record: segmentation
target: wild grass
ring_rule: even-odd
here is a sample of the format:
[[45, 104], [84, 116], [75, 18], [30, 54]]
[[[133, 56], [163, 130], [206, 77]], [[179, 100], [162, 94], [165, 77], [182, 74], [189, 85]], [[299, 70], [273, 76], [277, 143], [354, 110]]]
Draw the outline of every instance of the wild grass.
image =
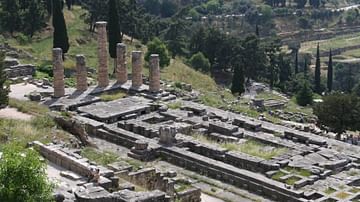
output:
[[300, 175], [301, 176], [308, 177], [312, 175], [310, 171], [304, 169], [298, 168], [286, 167], [283, 169], [291, 173], [292, 174]]
[[237, 150], [250, 155], [259, 157], [265, 159], [271, 159], [271, 158], [285, 153], [288, 152], [288, 149], [284, 147], [275, 147], [270, 151], [264, 150], [264, 146], [265, 148], [267, 145], [258, 141], [254, 140], [249, 140], [244, 143], [240, 144], [238, 148], [237, 146]]
[[170, 102], [172, 103], [168, 103], [167, 105], [169, 109], [178, 109], [182, 107], [182, 103], [180, 102]]
[[324, 193], [328, 194], [329, 195], [337, 191], [335, 190], [337, 189], [331, 188], [333, 187], [328, 187], [325, 191], [324, 189]]
[[205, 136], [197, 133], [192, 135], [195, 139], [199, 141], [204, 143], [213, 144], [228, 150], [229, 151], [237, 151], [265, 159], [270, 159], [273, 157], [286, 153], [289, 149], [282, 147], [275, 147], [270, 151], [264, 150], [264, 147], [266, 147], [266, 145], [258, 141], [252, 139], [248, 140], [244, 143], [239, 144], [237, 143], [219, 143], [210, 139]]
[[123, 98], [127, 96], [127, 94], [123, 92], [119, 91], [119, 92], [108, 93], [104, 93], [100, 95], [100, 99], [103, 101], [108, 102], [106, 101], [111, 101]]
[[108, 165], [108, 164], [116, 162], [118, 160], [119, 156], [114, 153], [110, 152], [102, 152], [95, 149], [93, 148], [87, 147], [81, 150], [81, 155], [84, 157], [89, 159], [90, 160], [102, 165]]
[[295, 176], [293, 176], [289, 177], [289, 178], [285, 180], [285, 183], [289, 185], [293, 185], [298, 181], [302, 178], [300, 178]]
[[279, 172], [275, 172], [277, 173], [275, 174], [271, 177], [273, 180], [280, 181], [280, 178], [284, 176], [285, 176], [287, 175], [283, 172], [281, 171], [277, 171]]
[[36, 102], [26, 101], [10, 98], [9, 101], [9, 106], [15, 108], [19, 111], [25, 113], [33, 115], [45, 115], [49, 110], [47, 107]]
[[26, 121], [9, 119], [0, 119], [0, 146], [5, 143], [10, 143], [8, 142], [16, 143], [20, 145], [25, 147], [27, 143], [31, 142], [36, 140], [45, 143], [49, 143], [54, 139], [58, 139], [66, 141], [69, 139], [70, 135], [64, 131], [56, 129], [56, 126], [54, 122], [49, 116], [45, 115], [40, 115], [42, 116], [37, 116], [33, 117], [30, 121]]
[[106, 166], [109, 164], [119, 161], [124, 161], [128, 163], [132, 166], [133, 166], [133, 170], [137, 170], [145, 165], [144, 164], [144, 163], [135, 159], [127, 158], [122, 158], [118, 155], [112, 152], [108, 151], [101, 151], [94, 148], [88, 147], [86, 147], [81, 150], [81, 155], [84, 157], [101, 165]]
[[181, 60], [177, 58], [177, 59], [171, 61], [171, 64], [167, 67], [161, 70], [161, 77], [166, 80], [176, 82], [184, 82], [192, 85], [194, 89], [201, 90], [199, 91], [206, 92], [216, 92], [217, 90], [217, 86], [214, 80], [209, 76], [201, 73], [193, 69], [181, 62]]
[[351, 195], [348, 193], [344, 192], [340, 192], [336, 194], [336, 197], [340, 199], [345, 199], [349, 197]]

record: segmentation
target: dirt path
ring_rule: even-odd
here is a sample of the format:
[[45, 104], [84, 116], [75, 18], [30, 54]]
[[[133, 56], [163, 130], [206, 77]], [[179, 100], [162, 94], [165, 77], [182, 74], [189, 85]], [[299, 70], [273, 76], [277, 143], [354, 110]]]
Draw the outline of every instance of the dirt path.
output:
[[32, 115], [27, 114], [17, 111], [17, 109], [15, 108], [6, 107], [8, 108], [1, 109], [0, 112], [0, 118], [11, 119], [25, 120], [26, 121], [30, 120], [32, 117]]

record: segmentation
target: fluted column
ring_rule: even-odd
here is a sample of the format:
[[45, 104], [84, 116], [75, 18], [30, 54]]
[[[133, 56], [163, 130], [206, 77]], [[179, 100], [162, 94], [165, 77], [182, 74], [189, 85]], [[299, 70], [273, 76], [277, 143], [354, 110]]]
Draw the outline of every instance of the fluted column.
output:
[[117, 82], [122, 84], [127, 82], [128, 78], [127, 68], [126, 63], [126, 45], [122, 43], [118, 43], [117, 46], [117, 59], [116, 72]]
[[98, 74], [98, 86], [103, 87], [105, 87], [109, 85], [108, 65], [108, 60], [107, 41], [107, 33], [106, 28], [107, 22], [102, 21], [100, 22], [96, 22], [97, 31], [98, 35], [98, 57], [99, 61]]
[[142, 74], [142, 52], [140, 51], [133, 51], [132, 54], [132, 88], [136, 88], [134, 89], [141, 87], [142, 83], [143, 83]]
[[85, 56], [83, 55], [76, 55], [76, 78], [77, 82], [76, 87], [78, 91], [86, 91], [88, 87], [87, 82], [87, 71], [86, 67]]
[[160, 90], [160, 74], [159, 59], [159, 55], [157, 54], [151, 54], [150, 57], [150, 72], [149, 77], [150, 83], [149, 88], [150, 92], [159, 92]]
[[53, 83], [54, 93], [54, 97], [61, 97], [65, 95], [64, 76], [63, 57], [63, 53], [61, 48], [54, 48], [53, 51], [53, 78], [54, 76]]

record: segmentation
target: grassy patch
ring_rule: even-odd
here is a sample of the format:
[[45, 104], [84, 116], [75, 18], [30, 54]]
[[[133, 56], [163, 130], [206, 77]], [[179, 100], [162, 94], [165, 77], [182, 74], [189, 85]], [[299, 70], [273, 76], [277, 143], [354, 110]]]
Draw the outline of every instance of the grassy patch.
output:
[[271, 92], [267, 92], [269, 91], [266, 92], [262, 92], [256, 95], [256, 98], [261, 99], [267, 100], [271, 99], [276, 100], [284, 100], [284, 98]]
[[244, 143], [240, 144], [234, 143], [219, 143], [210, 139], [203, 135], [199, 134], [193, 134], [192, 137], [193, 137], [199, 141], [205, 143], [213, 144], [228, 150], [231, 151], [237, 151], [265, 159], [270, 159], [273, 157], [286, 153], [289, 149], [282, 147], [274, 147], [271, 151], [265, 150], [264, 149], [267, 145], [260, 142], [252, 139], [248, 140]]
[[360, 188], [356, 187], [352, 187], [349, 191], [352, 193], [356, 193], [360, 192]]
[[33, 118], [29, 121], [25, 121], [8, 119], [0, 119], [0, 144], [5, 143], [12, 142], [20, 144], [22, 146], [26, 146], [27, 143], [35, 140], [40, 141], [44, 143], [49, 143], [53, 139], [69, 140], [70, 135], [62, 130], [57, 130], [53, 121], [50, 117], [46, 116], [38, 116]]
[[329, 195], [333, 193], [336, 192], [336, 189], [332, 188], [333, 187], [328, 187], [325, 191], [324, 189], [324, 194], [325, 192], [328, 196]]
[[104, 93], [100, 95], [100, 99], [103, 101], [108, 102], [106, 101], [111, 101], [123, 98], [127, 96], [127, 94], [123, 92], [119, 91], [119, 92], [108, 93]]
[[289, 185], [293, 185], [298, 181], [302, 178], [300, 178], [295, 176], [293, 176], [289, 177], [288, 179], [286, 179], [285, 183]]
[[95, 149], [93, 148], [87, 147], [81, 150], [81, 155], [86, 158], [99, 164], [105, 166], [111, 163], [113, 163], [117, 161], [118, 160], [118, 156], [114, 153], [110, 152], [102, 152]]
[[172, 102], [167, 104], [168, 108], [173, 109], [178, 109], [182, 107], [182, 106], [181, 102]]
[[209, 76], [197, 71], [182, 63], [180, 59], [174, 59], [176, 60], [172, 60], [171, 64], [167, 67], [165, 68], [161, 71], [161, 75], [162, 79], [163, 79], [175, 82], [184, 82], [192, 85], [193, 88], [199, 90], [203, 92], [211, 91], [213, 92], [217, 91], [217, 86], [214, 80]]
[[344, 192], [340, 192], [336, 194], [336, 197], [340, 199], [345, 199], [349, 197], [351, 195], [348, 193]]
[[192, 187], [190, 183], [182, 182], [184, 181], [178, 181], [180, 182], [176, 182], [175, 187], [175, 192], [181, 192], [186, 190]]
[[45, 115], [48, 111], [49, 113], [49, 109], [45, 106], [35, 102], [19, 100], [11, 98], [9, 100], [9, 106], [15, 108], [19, 111], [25, 113], [27, 113], [33, 115]]
[[237, 150], [250, 155], [255, 156], [266, 159], [270, 159], [273, 157], [286, 153], [288, 150], [287, 148], [281, 147], [275, 147], [270, 151], [264, 150], [264, 149], [267, 145], [255, 140], [249, 140], [244, 143], [238, 145]]
[[306, 177], [308, 177], [312, 175], [310, 171], [304, 169], [298, 168], [285, 167], [284, 170], [285, 170], [291, 173], [292, 174], [298, 175]]
[[285, 173], [281, 171], [278, 171], [271, 177], [273, 180], [280, 181], [280, 178], [286, 175]]

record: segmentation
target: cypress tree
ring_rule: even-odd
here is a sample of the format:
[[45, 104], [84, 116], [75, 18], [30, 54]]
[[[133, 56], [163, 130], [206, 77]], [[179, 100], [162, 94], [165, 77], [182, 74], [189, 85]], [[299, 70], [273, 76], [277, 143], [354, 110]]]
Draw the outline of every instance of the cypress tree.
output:
[[330, 48], [329, 57], [328, 67], [327, 78], [327, 87], [329, 92], [333, 91], [332, 90], [333, 76], [333, 69], [332, 56], [332, 52]]
[[233, 94], [237, 93], [241, 94], [245, 92], [244, 84], [245, 82], [244, 70], [242, 64], [241, 66], [242, 62], [241, 60], [238, 60], [236, 65], [235, 65], [233, 78], [232, 83], [231, 90]]
[[9, 87], [10, 86], [6, 85], [7, 78], [7, 75], [4, 70], [5, 70], [4, 61], [5, 57], [5, 53], [4, 52], [0, 52], [0, 108], [7, 106], [9, 98], [8, 99]]
[[304, 77], [307, 77], [307, 73], [308, 69], [307, 59], [305, 57], [304, 62], [304, 68], [303, 69]]
[[63, 13], [62, 11], [61, 0], [53, 0], [53, 17], [52, 21], [54, 29], [53, 44], [53, 48], [61, 48], [63, 52], [63, 54], [67, 53], [69, 49], [69, 43], [68, 38], [66, 25]]
[[260, 37], [259, 28], [257, 24], [256, 25], [256, 32], [255, 33], [257, 37]]
[[118, 12], [116, 0], [110, 0], [109, 3], [108, 22], [108, 29], [109, 41], [108, 48], [110, 56], [114, 59], [114, 69], [113, 73], [117, 72], [116, 71], [116, 49], [117, 43], [119, 43], [122, 41], [121, 36], [120, 29]]
[[298, 50], [296, 50], [295, 55], [295, 75], [299, 72], [298, 67]]
[[321, 94], [321, 77], [320, 60], [320, 55], [319, 44], [318, 42], [317, 47], [316, 61], [315, 68], [315, 92], [319, 94]]

